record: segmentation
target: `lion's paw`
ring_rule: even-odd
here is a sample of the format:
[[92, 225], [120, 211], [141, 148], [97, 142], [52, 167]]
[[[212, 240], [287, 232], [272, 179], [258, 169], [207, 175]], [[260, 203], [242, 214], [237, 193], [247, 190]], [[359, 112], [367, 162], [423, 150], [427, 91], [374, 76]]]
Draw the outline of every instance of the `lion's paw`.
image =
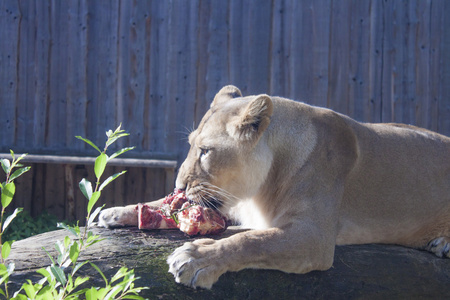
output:
[[181, 283], [194, 288], [198, 287], [210, 289], [222, 274], [226, 272], [226, 269], [219, 266], [223, 265], [221, 262], [222, 257], [218, 253], [217, 241], [210, 239], [202, 239], [192, 242], [188, 242], [178, 248], [168, 257], [167, 262], [169, 265], [169, 272], [173, 274], [177, 283]]
[[429, 242], [425, 249], [435, 254], [436, 256], [441, 257], [446, 257], [450, 258], [450, 238], [448, 237], [439, 237]]
[[112, 207], [114, 208], [109, 208], [101, 211], [98, 220], [98, 226], [109, 228], [129, 226], [137, 226], [138, 220], [138, 215], [136, 210], [132, 208], [126, 207]]

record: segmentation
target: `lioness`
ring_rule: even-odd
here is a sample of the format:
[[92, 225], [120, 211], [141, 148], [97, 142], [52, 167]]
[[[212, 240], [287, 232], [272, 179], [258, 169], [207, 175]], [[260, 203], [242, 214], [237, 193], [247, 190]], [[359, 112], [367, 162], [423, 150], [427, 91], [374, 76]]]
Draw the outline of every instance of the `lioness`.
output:
[[[328, 270], [333, 264], [335, 245], [373, 243], [388, 243], [428, 250], [440, 257], [449, 256], [450, 244], [450, 138], [433, 132], [412, 126], [396, 124], [372, 124], [362, 123], [328, 109], [320, 108], [281, 98], [262, 95], [243, 97], [235, 86], [225, 86], [215, 97], [210, 108], [195, 131], [189, 135], [190, 150], [178, 173], [175, 187], [182, 190], [194, 201], [205, 202], [234, 218], [245, 226], [253, 229], [220, 240], [202, 239], [186, 243], [171, 254], [167, 261], [176, 281], [192, 287], [210, 288], [224, 272], [252, 268], [273, 269], [295, 273], [304, 273], [314, 270]], [[114, 226], [137, 225], [137, 217], [133, 206], [105, 209], [100, 216], [99, 224], [107, 227]]]

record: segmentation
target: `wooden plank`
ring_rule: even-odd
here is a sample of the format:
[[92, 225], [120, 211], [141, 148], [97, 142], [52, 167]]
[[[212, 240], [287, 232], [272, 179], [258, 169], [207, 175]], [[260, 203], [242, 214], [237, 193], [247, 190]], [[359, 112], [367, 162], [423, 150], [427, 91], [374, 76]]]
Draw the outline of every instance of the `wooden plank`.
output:
[[149, 144], [152, 151], [158, 151], [163, 152], [169, 149], [165, 140], [166, 134], [168, 134], [165, 130], [165, 124], [166, 118], [165, 114], [167, 102], [166, 93], [166, 59], [168, 43], [167, 38], [168, 28], [167, 19], [168, 1], [153, 1], [151, 9], [152, 14], [151, 25], [151, 47], [150, 52], [151, 58], [150, 92], [151, 106], [150, 119], [151, 119]]
[[330, 55], [329, 76], [327, 102], [327, 107], [342, 113], [348, 114], [348, 98], [349, 72], [348, 68], [349, 64], [349, 58], [347, 54], [349, 51], [349, 23], [343, 23], [342, 20], [349, 20], [350, 16], [350, 2], [346, 2], [332, 1], [330, 28]]
[[414, 7], [416, 14], [418, 24], [416, 30], [416, 42], [414, 46], [415, 56], [415, 69], [414, 67], [416, 81], [415, 92], [416, 101], [414, 109], [415, 109], [415, 124], [421, 127], [431, 129], [431, 106], [430, 77], [430, 46], [431, 4], [431, 0], [426, 1], [418, 1]]
[[50, 7], [50, 34], [51, 42], [49, 54], [49, 80], [48, 84], [49, 92], [49, 96], [46, 134], [45, 141], [45, 145], [51, 145], [52, 148], [63, 148], [66, 140], [66, 130], [67, 122], [60, 121], [66, 119], [66, 101], [67, 79], [67, 65], [68, 57], [67, 55], [68, 41], [67, 37], [68, 33], [67, 23], [68, 15], [67, 1], [55, 1]]
[[[147, 73], [145, 72], [146, 40], [146, 19], [149, 18], [148, 3], [143, 1], [122, 5], [121, 10], [122, 19], [120, 26], [123, 30], [128, 29], [122, 33], [126, 37], [120, 40], [120, 48], [124, 56], [124, 60], [127, 61], [122, 67], [119, 74], [124, 77], [122, 80], [122, 85], [123, 92], [118, 96], [122, 98], [119, 109], [125, 112], [122, 120], [128, 131], [132, 133], [129, 138], [129, 144], [136, 146], [138, 150], [142, 149], [142, 145], [145, 134], [143, 126], [144, 122], [144, 114], [145, 90], [147, 83]], [[123, 147], [124, 145], [117, 144]]]
[[446, 32], [442, 28], [444, 21], [444, 1], [434, 1], [431, 3], [430, 24], [430, 30], [429, 34], [430, 38], [430, 45], [429, 49], [430, 63], [429, 75], [430, 77], [429, 83], [430, 85], [429, 89], [430, 95], [430, 119], [429, 128], [434, 131], [439, 131], [439, 102], [445, 98], [441, 93], [440, 85], [442, 81], [442, 71], [441, 56], [443, 55], [441, 46], [443, 43], [443, 32]]
[[[291, 13], [292, 17], [290, 31], [291, 35], [289, 67], [290, 73], [289, 77], [291, 82], [290, 83], [289, 97], [310, 103], [314, 103], [311, 99], [312, 91], [312, 74], [311, 49], [314, 48], [313, 39], [313, 32], [310, 30], [312, 21], [309, 1], [293, 1]], [[303, 43], [306, 39], [311, 43]]]
[[36, 17], [35, 10], [36, 2], [31, 1], [27, 2], [18, 2], [22, 16], [18, 35], [16, 38], [21, 39], [17, 42], [18, 50], [17, 70], [19, 79], [16, 97], [17, 116], [16, 129], [16, 141], [14, 146], [22, 147], [32, 145], [32, 140], [34, 124], [34, 120], [35, 104], [29, 99], [35, 96], [35, 79], [33, 75], [35, 71], [35, 60], [36, 44], [34, 40], [35, 36], [35, 31]]
[[406, 26], [404, 34], [405, 40], [403, 46], [403, 50], [405, 54], [403, 63], [404, 69], [404, 96], [402, 104], [402, 109], [403, 113], [401, 117], [397, 117], [394, 121], [410, 124], [417, 124], [415, 109], [417, 101], [416, 88], [417, 82], [415, 69], [417, 66], [416, 62], [417, 58], [415, 48], [417, 41], [417, 33], [419, 26], [417, 12], [414, 7], [418, 5], [416, 1], [409, 1], [404, 3], [404, 8], [406, 17], [403, 21]]
[[35, 217], [40, 214], [41, 214], [45, 206], [45, 197], [46, 197], [45, 193], [47, 177], [47, 169], [45, 165], [41, 164], [33, 164], [31, 170], [33, 175], [32, 192], [32, 198], [27, 199], [31, 206], [29, 211], [31, 216]]
[[330, 30], [331, 0], [324, 0], [322, 1], [311, 1], [309, 5], [311, 14], [310, 16], [312, 32], [312, 37], [313, 41], [311, 43], [312, 47], [311, 52], [312, 58], [310, 59], [311, 67], [312, 84], [310, 98], [313, 104], [318, 106], [325, 107], [327, 103], [328, 85], [329, 79], [329, 62], [328, 60], [330, 48], [330, 39], [329, 41]]
[[[179, 22], [177, 33], [178, 43], [180, 48], [177, 54], [179, 58], [178, 65], [179, 79], [176, 84], [177, 88], [177, 94], [175, 99], [176, 115], [175, 130], [174, 134], [178, 153], [178, 160], [180, 161], [184, 159], [189, 149], [189, 145], [187, 142], [187, 138], [195, 123], [196, 96], [197, 74], [197, 65], [199, 64], [198, 47], [199, 42], [197, 33], [199, 29], [197, 14], [200, 5], [198, 0], [185, 2], [186, 6], [177, 7], [181, 14], [181, 19], [184, 18], [186, 22]], [[187, 36], [192, 37], [188, 39], [184, 38]]]
[[[211, 103], [216, 93], [224, 86], [230, 83], [229, 79], [228, 64], [228, 51], [229, 43], [228, 39], [229, 23], [229, 18], [228, 14], [229, 10], [228, 5], [229, 5], [228, 1], [218, 1], [211, 4], [208, 25], [208, 33], [205, 45], [207, 45], [207, 51], [205, 59], [207, 66], [205, 77], [206, 83], [206, 89], [204, 97], [207, 99], [208, 103]], [[203, 107], [205, 111], [209, 107]]]
[[[34, 97], [30, 97], [34, 103], [33, 107], [35, 107], [34, 118], [33, 134], [30, 138], [33, 142], [33, 148], [45, 148], [48, 131], [48, 121], [50, 97], [50, 75], [49, 68], [51, 57], [50, 52], [52, 41], [50, 19], [51, 21], [50, 12], [51, 2], [47, 1], [39, 2], [39, 5], [36, 4], [36, 24], [35, 28], [36, 32], [36, 36], [35, 40], [36, 44], [35, 72], [34, 75], [36, 83], [36, 89]], [[48, 145], [51, 147], [54, 145]]]
[[[117, 14], [118, 19], [117, 46], [117, 55], [121, 58], [117, 60], [117, 73], [116, 75], [117, 81], [115, 89], [115, 123], [117, 124], [122, 123], [123, 127], [129, 130], [133, 123], [129, 115], [129, 110], [132, 107], [135, 95], [129, 95], [133, 92], [129, 90], [130, 86], [131, 68], [130, 39], [133, 21], [132, 18], [132, 10], [135, 5], [135, 2], [130, 2], [125, 5], [121, 5], [124, 3], [119, 3], [119, 8]], [[124, 147], [124, 142], [119, 139], [118, 144], [119, 147]], [[136, 39], [135, 34], [133, 39]], [[134, 144], [132, 141], [130, 144]]]
[[444, 1], [444, 14], [442, 26], [440, 32], [442, 36], [441, 57], [442, 68], [441, 83], [440, 88], [442, 97], [439, 103], [439, 113], [438, 117], [439, 121], [438, 126], [439, 132], [448, 136], [450, 136], [450, 70], [450, 55], [447, 54], [450, 52], [450, 35], [448, 34], [448, 30], [450, 27], [450, 19], [448, 16], [450, 12], [450, 1]]
[[404, 40], [404, 25], [402, 21], [404, 13], [404, 8], [400, 2], [392, 1], [394, 2], [382, 2], [382, 8], [384, 16], [380, 15], [377, 17], [383, 21], [383, 42], [381, 66], [382, 70], [382, 83], [381, 87], [382, 91], [382, 122], [394, 122], [401, 118], [397, 115], [402, 112], [403, 104], [402, 106], [404, 91], [404, 64], [403, 66], [404, 56], [403, 46]]
[[105, 132], [110, 129], [116, 127], [116, 111], [115, 107], [116, 95], [117, 68], [118, 20], [119, 2], [115, 1], [88, 1], [88, 10], [89, 14], [88, 19], [88, 44], [89, 54], [87, 58], [87, 75], [88, 79], [87, 86], [88, 103], [87, 110], [87, 133], [86, 137], [95, 142], [105, 140]]
[[[200, 123], [201, 119], [212, 101], [212, 95], [207, 92], [207, 80], [208, 64], [207, 60], [208, 56], [208, 47], [203, 46], [198, 48], [198, 56], [199, 60], [197, 66], [197, 76], [196, 95], [196, 99], [194, 115], [195, 127]], [[198, 18], [198, 45], [207, 45], [208, 42], [209, 28], [208, 29], [211, 12], [211, 1], [201, 1], [199, 7], [197, 18]]]
[[73, 137], [78, 136], [87, 136], [86, 112], [87, 108], [87, 78], [86, 74], [88, 51], [88, 9], [86, 0], [80, 1], [72, 1], [68, 2], [68, 8], [67, 31], [68, 36], [67, 47], [67, 84], [66, 97], [67, 101], [66, 108], [66, 114], [65, 147], [80, 150], [85, 149], [85, 145]]
[[18, 71], [20, 44], [20, 37], [22, 17], [18, 2], [6, 1], [0, 1], [0, 29], [2, 33], [0, 40], [0, 88], [1, 102], [0, 117], [1, 137], [0, 142], [1, 148], [6, 148], [5, 152], [15, 144], [16, 121], [17, 123], [16, 108], [16, 101], [20, 83]]
[[63, 165], [64, 171], [64, 176], [65, 198], [65, 209], [64, 213], [65, 219], [69, 221], [74, 221], [78, 219], [76, 219], [75, 200], [75, 182], [74, 178], [75, 172], [75, 166], [68, 164]]
[[350, 61], [349, 70], [351, 79], [349, 82], [349, 97], [348, 101], [349, 113], [351, 115], [357, 120], [364, 121], [366, 116], [365, 110], [366, 106], [366, 102], [369, 97], [369, 80], [370, 49], [370, 40], [371, 36], [364, 33], [369, 32], [371, 24], [370, 9], [371, 2], [365, 1], [357, 1], [352, 4], [350, 32], [350, 48], [349, 57]]
[[44, 205], [36, 210], [37, 214], [41, 214], [43, 209], [47, 211], [51, 214], [61, 217], [66, 218], [65, 213], [65, 200], [66, 202], [64, 181], [65, 179], [64, 170], [61, 165], [46, 164], [45, 167], [46, 171], [46, 175], [44, 189]]
[[143, 130], [142, 142], [141, 144], [143, 149], [148, 151], [150, 148], [150, 132], [151, 96], [151, 89], [150, 85], [151, 77], [151, 56], [152, 34], [151, 36], [152, 30], [151, 26], [153, 17], [152, 16], [152, 8], [151, 3], [147, 3], [144, 16], [145, 20], [145, 32], [144, 53], [144, 72], [146, 75], [144, 85], [144, 98], [143, 115], [142, 132]]
[[[248, 94], [255, 95], [265, 93], [269, 93], [270, 89], [270, 82], [269, 80], [270, 68], [271, 32], [272, 22], [271, 1], [248, 1], [248, 20], [249, 26], [246, 39], [253, 49], [246, 62], [248, 70]], [[223, 49], [227, 50], [227, 45], [224, 45], [218, 49]], [[226, 36], [220, 38], [226, 40]], [[226, 56], [222, 59], [227, 60]]]
[[[287, 33], [289, 30], [285, 29], [290, 27], [290, 23], [292, 14], [292, 10], [289, 5], [293, 2], [289, 0], [282, 0], [273, 2], [272, 17], [271, 40], [272, 43], [270, 57], [270, 85], [269, 94], [287, 97], [291, 97], [288, 93], [289, 79], [288, 65], [289, 61], [289, 40]], [[237, 20], [236, 23], [241, 24], [241, 20]], [[231, 13], [233, 13], [233, 9], [231, 9]]]
[[[247, 44], [247, 36], [245, 35], [248, 31], [248, 23], [242, 21], [248, 19], [248, 15], [245, 13], [249, 10], [244, 10], [244, 6], [246, 6], [248, 1], [230, 0], [229, 3], [229, 29], [230, 27], [229, 36], [229, 61], [228, 65], [229, 71], [229, 80], [230, 84], [234, 84], [236, 86], [245, 94], [247, 94], [248, 74], [249, 70], [246, 65], [249, 49], [243, 46]], [[200, 24], [200, 28], [207, 25]]]
[[[167, 104], [165, 114], [166, 114], [165, 127], [167, 148], [171, 148], [181, 146], [183, 150], [179, 150], [179, 158], [183, 157], [187, 150], [186, 143], [180, 142], [186, 135], [182, 133], [185, 132], [184, 126], [186, 122], [187, 111], [192, 113], [195, 106], [195, 89], [196, 76], [195, 71], [192, 77], [188, 81], [189, 69], [194, 69], [197, 64], [197, 57], [195, 49], [191, 49], [191, 43], [196, 42], [195, 31], [197, 20], [193, 24], [192, 20], [195, 19], [195, 14], [191, 16], [191, 5], [197, 3], [186, 1], [180, 2], [174, 2], [169, 6], [168, 23], [168, 29], [169, 33], [168, 40], [168, 55], [166, 77], [167, 87], [166, 85]], [[194, 35], [192, 41], [183, 37], [189, 36], [190, 33]], [[189, 117], [191, 125], [193, 121], [193, 116]]]
[[[64, 156], [42, 155], [37, 155], [29, 154], [23, 158], [22, 162], [27, 163], [34, 163], [57, 164], [89, 164], [94, 165], [96, 157], [82, 157]], [[144, 159], [122, 158], [115, 158], [108, 162], [108, 166], [128, 166], [137, 167], [160, 168], [167, 168], [172, 169], [176, 168], [177, 162], [172, 160], [162, 160]], [[10, 154], [0, 153], [0, 158], [10, 158]], [[17, 157], [22, 154], [16, 154]]]

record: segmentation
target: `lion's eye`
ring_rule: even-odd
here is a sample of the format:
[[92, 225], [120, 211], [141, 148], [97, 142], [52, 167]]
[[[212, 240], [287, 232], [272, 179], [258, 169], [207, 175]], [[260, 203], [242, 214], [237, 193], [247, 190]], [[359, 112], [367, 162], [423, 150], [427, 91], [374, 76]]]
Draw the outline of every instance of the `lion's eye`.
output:
[[208, 154], [209, 153], [209, 149], [204, 148], [200, 148], [201, 152], [200, 153], [200, 157], [202, 157]]

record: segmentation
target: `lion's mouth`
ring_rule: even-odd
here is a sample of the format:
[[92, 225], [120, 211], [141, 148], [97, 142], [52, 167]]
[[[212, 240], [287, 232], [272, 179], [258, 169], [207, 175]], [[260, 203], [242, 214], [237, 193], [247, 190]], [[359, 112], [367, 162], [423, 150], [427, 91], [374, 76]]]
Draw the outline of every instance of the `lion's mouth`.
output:
[[217, 211], [221, 208], [223, 204], [221, 200], [213, 195], [210, 194], [204, 191], [200, 188], [194, 188], [190, 190], [192, 191], [187, 191], [186, 194], [188, 201], [191, 203], [199, 205], [205, 208], [209, 208]]

